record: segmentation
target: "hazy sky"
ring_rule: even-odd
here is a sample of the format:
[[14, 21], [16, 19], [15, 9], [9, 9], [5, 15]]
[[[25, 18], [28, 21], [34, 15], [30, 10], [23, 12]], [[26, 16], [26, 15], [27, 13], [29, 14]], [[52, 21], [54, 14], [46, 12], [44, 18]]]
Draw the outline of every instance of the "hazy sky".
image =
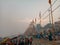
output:
[[[48, 0], [0, 0], [0, 36], [6, 36], [11, 35], [24, 33], [26, 30], [28, 26], [32, 19], [40, 17], [39, 16], [39, 15], [40, 10], [43, 15], [43, 11], [44, 13], [46, 9], [47, 10], [49, 6]], [[54, 17], [54, 21], [60, 20], [58, 19], [60, 16], [60, 8], [59, 8], [53, 13]], [[60, 6], [60, 0], [57, 0], [58, 1], [54, 4], [53, 9], [57, 7], [59, 4]], [[42, 19], [42, 25], [44, 25], [48, 22], [48, 18], [44, 19], [46, 20]], [[48, 11], [45, 15], [45, 16], [42, 17], [44, 17], [48, 14]], [[55, 0], [53, 0], [52, 3], [55, 1]]]

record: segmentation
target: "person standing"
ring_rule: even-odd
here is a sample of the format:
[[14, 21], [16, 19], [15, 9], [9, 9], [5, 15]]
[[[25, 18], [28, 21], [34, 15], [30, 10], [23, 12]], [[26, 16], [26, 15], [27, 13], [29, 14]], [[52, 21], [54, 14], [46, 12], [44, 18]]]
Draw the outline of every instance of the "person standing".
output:
[[51, 30], [49, 30], [48, 37], [49, 41], [50, 41], [54, 40], [52, 38], [52, 34]]
[[32, 37], [29, 39], [30, 45], [32, 45], [32, 41], [33, 41]]

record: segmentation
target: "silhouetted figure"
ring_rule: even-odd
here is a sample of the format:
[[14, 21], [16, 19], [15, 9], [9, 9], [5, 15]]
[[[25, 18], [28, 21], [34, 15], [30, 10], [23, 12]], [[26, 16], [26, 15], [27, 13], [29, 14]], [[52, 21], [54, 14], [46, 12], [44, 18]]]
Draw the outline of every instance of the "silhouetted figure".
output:
[[32, 36], [29, 40], [30, 45], [32, 45], [32, 40], [33, 42]]
[[24, 45], [24, 39], [22, 39], [20, 43], [20, 45]]
[[29, 45], [30, 44], [29, 39], [30, 38], [25, 38], [25, 45]]
[[50, 41], [54, 40], [52, 38], [52, 33], [49, 29], [49, 32], [48, 37], [49, 41]]

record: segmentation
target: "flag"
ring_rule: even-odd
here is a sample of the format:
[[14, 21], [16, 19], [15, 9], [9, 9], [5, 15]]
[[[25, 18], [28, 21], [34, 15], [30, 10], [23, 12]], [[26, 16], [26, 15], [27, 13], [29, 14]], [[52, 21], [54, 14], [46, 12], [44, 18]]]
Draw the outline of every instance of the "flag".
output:
[[51, 0], [49, 0], [49, 4], [51, 4]]

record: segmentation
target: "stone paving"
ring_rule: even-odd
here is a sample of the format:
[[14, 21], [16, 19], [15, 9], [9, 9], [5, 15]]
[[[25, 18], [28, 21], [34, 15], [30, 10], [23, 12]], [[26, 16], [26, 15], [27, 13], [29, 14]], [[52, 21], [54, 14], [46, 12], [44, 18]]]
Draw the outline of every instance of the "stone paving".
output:
[[51, 41], [40, 39], [34, 39], [33, 43], [31, 44], [34, 45], [60, 45], [60, 41]]

